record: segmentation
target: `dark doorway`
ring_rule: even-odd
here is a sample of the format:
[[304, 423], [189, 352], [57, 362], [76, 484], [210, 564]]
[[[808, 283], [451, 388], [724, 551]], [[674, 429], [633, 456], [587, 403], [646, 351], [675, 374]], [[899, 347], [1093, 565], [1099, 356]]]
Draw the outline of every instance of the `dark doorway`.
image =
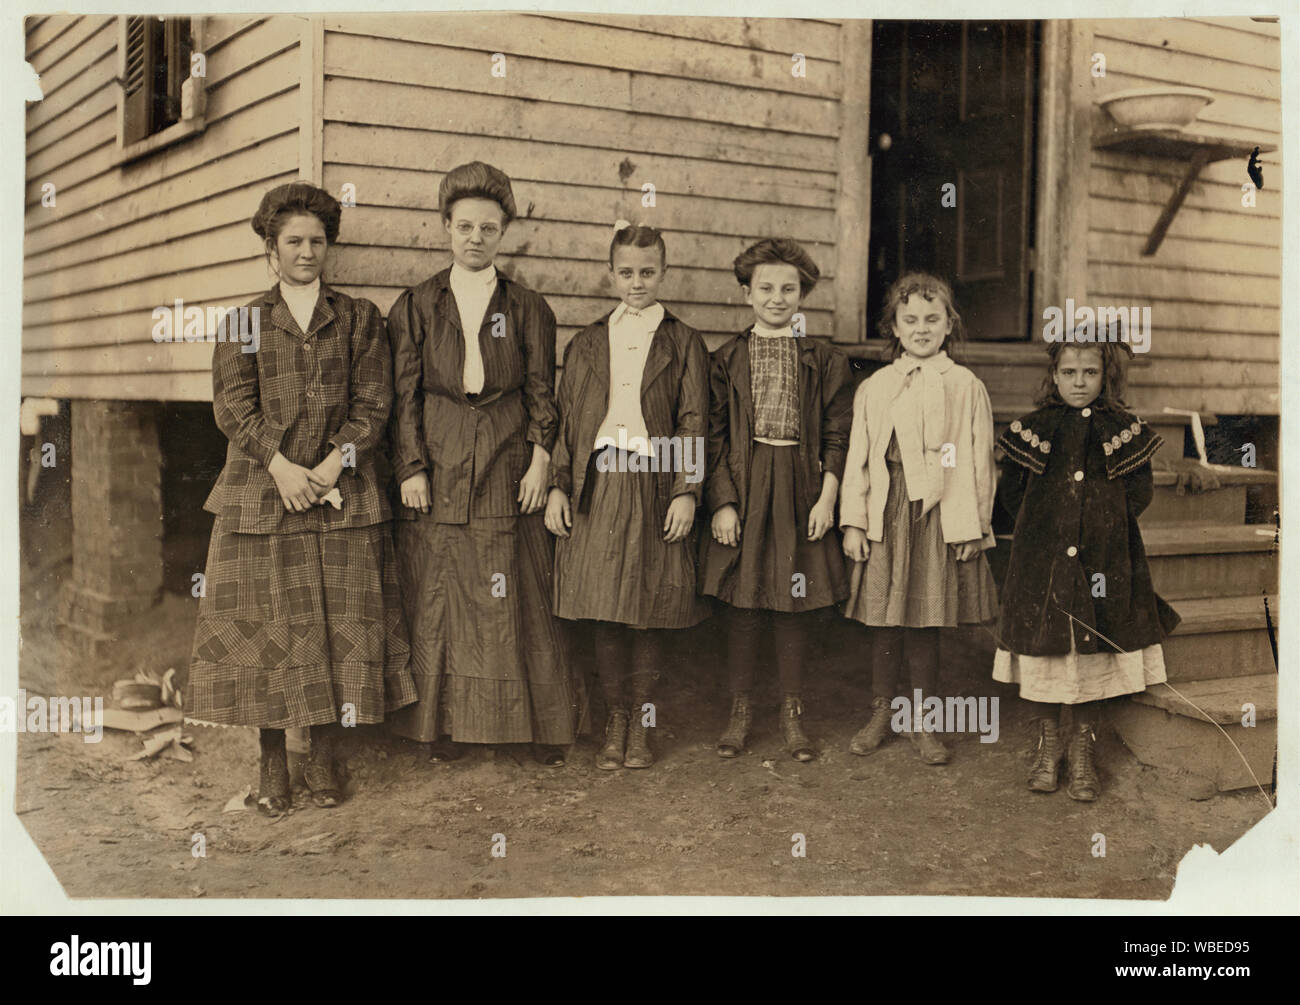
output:
[[875, 21], [873, 25], [870, 148], [873, 155], [868, 307], [874, 333], [885, 289], [904, 270], [918, 267], [952, 281], [970, 339], [994, 341], [1028, 339], [1031, 296], [1031, 245], [1037, 26], [1035, 22], [919, 21]]

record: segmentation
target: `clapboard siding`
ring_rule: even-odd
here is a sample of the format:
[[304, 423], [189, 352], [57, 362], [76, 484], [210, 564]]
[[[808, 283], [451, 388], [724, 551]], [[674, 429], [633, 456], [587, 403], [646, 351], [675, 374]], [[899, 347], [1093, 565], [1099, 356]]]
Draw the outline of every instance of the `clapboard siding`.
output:
[[[1281, 151], [1262, 155], [1265, 184], [1252, 208], [1243, 207], [1241, 185], [1247, 181], [1244, 161], [1217, 162], [1203, 169], [1154, 256], [1140, 255], [1148, 234], [1186, 172], [1186, 163], [1161, 158], [1093, 150], [1088, 176], [1088, 302], [1095, 304], [1152, 306], [1151, 352], [1130, 375], [1131, 398], [1140, 411], [1155, 412], [1166, 406], [1225, 413], [1278, 413], [1281, 275]], [[1190, 130], [1281, 147], [1281, 57], [1276, 26], [1235, 19], [1092, 21], [1092, 50], [1106, 55], [1106, 77], [1092, 79], [1093, 100], [1115, 91], [1159, 84], [1198, 86], [1216, 94]], [[1100, 129], [1110, 128], [1109, 115], [1097, 108], [1094, 119]]]
[[[47, 79], [56, 84], [28, 113], [28, 173], [24, 273], [23, 391], [32, 395], [210, 399], [210, 343], [153, 343], [153, 310], [182, 298], [187, 306], [230, 307], [246, 301], [272, 282], [247, 221], [265, 189], [299, 174], [303, 20], [292, 18], [201, 18], [207, 92], [204, 132], [127, 164], [117, 164], [117, 18], [99, 18], [93, 27], [79, 22], [57, 36], [44, 24], [28, 38], [29, 50], [39, 41], [39, 55], [58, 57]], [[57, 185], [56, 207], [41, 207], [42, 185], [49, 180]], [[83, 33], [85, 41], [70, 48], [59, 43]]]
[[[335, 281], [387, 308], [405, 286], [415, 284], [449, 262], [447, 237], [437, 214], [437, 186], [448, 168], [475, 158], [497, 164], [511, 176], [521, 217], [502, 243], [501, 266], [546, 296], [557, 316], [560, 352], [574, 332], [615, 304], [606, 263], [615, 218], [652, 223], [665, 231], [670, 268], [662, 293], [666, 303], [707, 334], [742, 328], [747, 311], [729, 263], [758, 237], [787, 233], [806, 243], [827, 278], [805, 305], [811, 334], [829, 334], [833, 325], [840, 102], [839, 27], [819, 22], [572, 15], [420, 17], [337, 16], [325, 18], [324, 183], [332, 192], [354, 184], [358, 206], [348, 211], [331, 271]], [[806, 57], [807, 78], [791, 75], [795, 51]], [[505, 77], [491, 76], [495, 53], [505, 54]], [[642, 206], [642, 185], [655, 185], [655, 206]]]

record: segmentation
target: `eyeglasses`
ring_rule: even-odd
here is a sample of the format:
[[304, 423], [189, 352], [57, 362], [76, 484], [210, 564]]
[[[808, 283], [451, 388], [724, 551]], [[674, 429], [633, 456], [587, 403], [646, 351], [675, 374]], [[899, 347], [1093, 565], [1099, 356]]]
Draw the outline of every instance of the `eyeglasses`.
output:
[[460, 236], [469, 237], [477, 229], [485, 239], [492, 239], [498, 237], [503, 230], [498, 224], [488, 223], [477, 226], [467, 221], [461, 221], [455, 225], [455, 230]]

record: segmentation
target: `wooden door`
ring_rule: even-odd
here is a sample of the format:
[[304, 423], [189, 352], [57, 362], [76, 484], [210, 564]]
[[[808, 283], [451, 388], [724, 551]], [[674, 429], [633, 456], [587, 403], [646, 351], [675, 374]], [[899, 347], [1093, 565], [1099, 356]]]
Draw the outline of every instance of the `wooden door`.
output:
[[869, 283], [869, 307], [873, 334], [886, 287], [905, 269], [929, 270], [951, 281], [970, 339], [1019, 341], [1029, 337], [1033, 138], [1035, 77], [1034, 22], [919, 22], [875, 21], [873, 35], [870, 148], [873, 156]]

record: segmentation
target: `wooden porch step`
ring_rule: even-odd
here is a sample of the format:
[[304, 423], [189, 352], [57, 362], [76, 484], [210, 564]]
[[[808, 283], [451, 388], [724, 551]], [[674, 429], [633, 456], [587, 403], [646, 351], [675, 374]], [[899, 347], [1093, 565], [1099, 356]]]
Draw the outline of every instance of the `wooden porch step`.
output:
[[[1142, 693], [1114, 703], [1108, 718], [1127, 747], [1144, 764], [1204, 778], [1220, 791], [1260, 786], [1269, 790], [1277, 744], [1277, 673], [1238, 677], [1218, 678], [1173, 685], [1179, 693], [1165, 685], [1155, 685]], [[1242, 725], [1245, 704], [1254, 705], [1255, 725]], [[1190, 702], [1204, 710], [1204, 716]]]
[[1168, 601], [1229, 596], [1256, 596], [1277, 591], [1277, 557], [1274, 528], [1261, 525], [1195, 524], [1158, 524], [1143, 529], [1143, 539], [1157, 592]]
[[1177, 494], [1178, 475], [1173, 471], [1160, 469], [1158, 462], [1154, 477], [1155, 492], [1152, 502], [1139, 519], [1143, 528], [1164, 523], [1212, 523], [1242, 524], [1246, 519], [1248, 494], [1260, 498], [1277, 497], [1277, 472], [1259, 469], [1239, 468], [1213, 472], [1221, 487], [1206, 492]]
[[[1277, 671], [1267, 631], [1264, 595], [1179, 600], [1172, 605], [1182, 618], [1181, 625], [1162, 643], [1168, 679], [1174, 683], [1230, 677], [1245, 677]], [[1276, 629], [1278, 605], [1276, 596], [1268, 596], [1268, 606]]]

